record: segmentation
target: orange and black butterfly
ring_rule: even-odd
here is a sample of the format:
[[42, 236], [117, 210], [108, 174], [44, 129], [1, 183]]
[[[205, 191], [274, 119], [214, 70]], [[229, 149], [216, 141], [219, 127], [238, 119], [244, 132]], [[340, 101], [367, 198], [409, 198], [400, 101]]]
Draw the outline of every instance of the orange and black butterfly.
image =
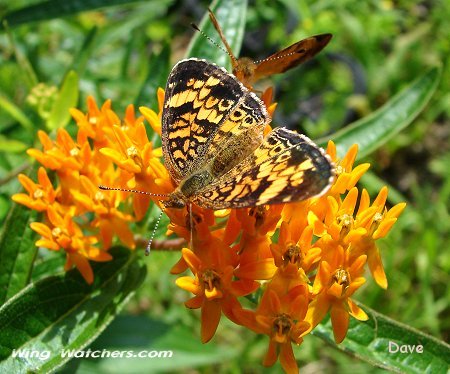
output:
[[265, 77], [276, 74], [282, 73], [303, 63], [311, 59], [317, 54], [328, 44], [332, 37], [329, 33], [312, 36], [302, 40], [260, 61], [254, 61], [248, 57], [236, 58], [234, 55], [213, 12], [209, 9], [209, 16], [221, 39], [226, 48], [227, 52], [231, 59], [233, 74], [248, 88], [252, 89], [252, 84]]

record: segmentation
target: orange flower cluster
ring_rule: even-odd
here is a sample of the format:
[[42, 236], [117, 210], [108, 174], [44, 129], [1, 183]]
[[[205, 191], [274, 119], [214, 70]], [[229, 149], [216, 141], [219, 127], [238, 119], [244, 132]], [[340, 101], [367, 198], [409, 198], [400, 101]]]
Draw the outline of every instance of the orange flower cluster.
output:
[[[88, 283], [93, 283], [94, 276], [89, 261], [108, 261], [112, 259], [108, 251], [112, 244], [115, 235], [126, 246], [131, 249], [135, 249], [135, 239], [129, 224], [144, 217], [150, 201], [148, 196], [136, 195], [132, 196], [122, 191], [102, 191], [97, 187], [101, 184], [110, 185], [120, 185], [138, 189], [146, 187], [163, 189], [171, 188], [168, 182], [168, 173], [160, 162], [161, 150], [153, 150], [152, 144], [147, 137], [143, 117], [136, 118], [132, 104], [127, 108], [125, 117], [122, 121], [111, 108], [111, 102], [107, 101], [99, 109], [93, 98], [89, 97], [87, 101], [89, 113], [85, 114], [75, 108], [70, 111], [79, 128], [75, 141], [65, 129], [58, 129], [55, 142], [42, 130], [38, 134], [43, 150], [29, 149], [28, 154], [44, 166], [39, 168], [37, 184], [24, 174], [19, 175], [19, 180], [26, 192], [13, 195], [13, 200], [30, 208], [44, 213], [44, 223], [34, 222], [30, 227], [43, 237], [36, 242], [37, 246], [57, 251], [64, 250], [67, 257], [65, 269], [76, 267]], [[47, 170], [52, 171], [57, 187], [53, 186]], [[115, 167], [115, 163], [120, 164], [119, 168]]]
[[[366, 263], [375, 280], [383, 289], [388, 286], [376, 241], [386, 235], [406, 205], [398, 204], [390, 209], [386, 208], [387, 188], [383, 187], [372, 203], [366, 190], [359, 191], [355, 186], [370, 164], [363, 164], [353, 167], [358, 148], [353, 145], [345, 157], [338, 160], [335, 145], [330, 141], [327, 151], [336, 165], [337, 176], [331, 189], [323, 196], [306, 201], [282, 205], [262, 206], [244, 209], [213, 211], [194, 206], [183, 209], [164, 209], [171, 221], [167, 233], [175, 233], [187, 241], [190, 247], [181, 249], [181, 259], [172, 267], [172, 273], [179, 274], [189, 269], [193, 275], [179, 277], [175, 284], [195, 295], [185, 303], [188, 308], [201, 308], [201, 340], [207, 343], [214, 335], [223, 313], [231, 321], [269, 337], [269, 346], [263, 365], [272, 366], [278, 358], [286, 372], [297, 372], [298, 368], [292, 349], [292, 343], [298, 344], [330, 311], [335, 340], [339, 344], [346, 335], [350, 316], [363, 321], [368, 317], [350, 298], [365, 281], [364, 272]], [[161, 148], [154, 149], [145, 129], [144, 118], [149, 122], [155, 133], [161, 135], [161, 109], [165, 92], [158, 90], [159, 114], [148, 108], [140, 108], [143, 117], [135, 118], [130, 105], [122, 122], [111, 109], [109, 100], [99, 110], [92, 98], [88, 99], [88, 115], [72, 110], [79, 129], [76, 143], [64, 130], [59, 130], [56, 142], [51, 141], [44, 132], [39, 133], [44, 151], [32, 149], [28, 153], [47, 168], [55, 171], [59, 180], [58, 188], [54, 188], [44, 168], [39, 169], [37, 184], [21, 174], [20, 180], [28, 193], [15, 195], [13, 200], [46, 213], [46, 223], [33, 223], [31, 227], [43, 237], [35, 244], [55, 250], [65, 249], [68, 260], [67, 267], [76, 265], [88, 282], [93, 280], [88, 260], [103, 261], [110, 259], [107, 251], [115, 234], [127, 247], [134, 248], [134, 242], [129, 227], [130, 223], [143, 217], [149, 205], [149, 196], [115, 191], [98, 191], [97, 184], [151, 192], [157, 194], [168, 194], [174, 189], [167, 171], [161, 162]], [[255, 294], [260, 296], [256, 306], [249, 308], [249, 301], [241, 296]], [[134, 215], [124, 213], [133, 206]], [[276, 107], [267, 105], [272, 112]], [[158, 205], [157, 197], [152, 197]]]

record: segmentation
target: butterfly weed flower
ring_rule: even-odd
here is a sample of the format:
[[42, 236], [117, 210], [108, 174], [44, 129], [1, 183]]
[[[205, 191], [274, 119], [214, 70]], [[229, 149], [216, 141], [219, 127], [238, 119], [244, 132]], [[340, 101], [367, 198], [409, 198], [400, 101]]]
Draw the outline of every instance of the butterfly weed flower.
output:
[[286, 293], [277, 292], [270, 288], [267, 289], [255, 311], [244, 310], [240, 313], [241, 323], [257, 333], [269, 336], [269, 344], [267, 352], [263, 362], [264, 366], [272, 366], [279, 359], [284, 370], [288, 373], [298, 373], [298, 366], [292, 348], [292, 343], [299, 345], [304, 341], [302, 337], [311, 325], [305, 321], [309, 300], [309, 293], [306, 285], [299, 285], [289, 289]]
[[20, 193], [13, 195], [12, 200], [26, 206], [31, 209], [41, 212], [46, 211], [49, 205], [57, 204], [56, 197], [58, 192], [54, 188], [48, 176], [46, 169], [41, 166], [38, 170], [38, 183], [36, 183], [27, 176], [21, 173], [18, 177], [19, 181], [28, 194]]
[[[42, 236], [35, 245], [53, 250], [63, 250], [67, 256], [66, 270], [76, 267], [88, 283], [92, 283], [93, 275], [89, 261], [107, 261], [111, 259], [108, 251], [116, 237], [131, 250], [135, 247], [134, 236], [130, 225], [142, 216], [143, 201], [136, 202], [141, 196], [131, 196], [127, 193], [118, 191], [100, 191], [97, 185], [121, 183], [133, 186], [140, 177], [137, 169], [116, 167], [114, 161], [118, 162], [119, 158], [110, 155], [107, 151], [102, 153], [102, 149], [115, 149], [118, 140], [132, 138], [130, 147], [134, 146], [141, 157], [143, 167], [139, 170], [148, 181], [164, 180], [169, 183], [166, 170], [159, 160], [160, 151], [153, 149], [150, 142], [145, 138], [144, 117], [135, 117], [133, 105], [128, 107], [123, 120], [111, 109], [111, 102], [107, 101], [99, 108], [91, 96], [87, 100], [88, 112], [84, 113], [77, 109], [72, 109], [71, 114], [78, 126], [78, 131], [74, 140], [64, 128], [57, 131], [55, 141], [43, 131], [37, 132], [43, 149], [30, 149], [27, 153], [42, 165], [38, 171], [38, 183], [33, 182], [30, 178], [24, 175], [19, 175], [19, 180], [27, 193], [14, 194], [13, 200], [43, 213], [43, 222], [34, 222], [31, 227]], [[133, 215], [133, 206], [136, 208]]]
[[[163, 207], [170, 221], [166, 234], [175, 234], [186, 241], [179, 260], [171, 269], [172, 274], [180, 275], [175, 284], [194, 295], [185, 303], [187, 307], [201, 310], [201, 340], [206, 342], [213, 338], [222, 316], [255, 332], [270, 337], [264, 365], [271, 366], [278, 358], [286, 372], [298, 372], [293, 349], [330, 312], [336, 342], [341, 342], [346, 334], [350, 316], [362, 321], [368, 317], [352, 300], [365, 281], [364, 270], [368, 268], [379, 286], [386, 288], [387, 282], [376, 241], [386, 236], [405, 207], [403, 203], [386, 209], [387, 188], [383, 188], [372, 202], [366, 189], [358, 190], [357, 183], [370, 164], [354, 165], [358, 148], [354, 145], [344, 157], [338, 159], [334, 142], [329, 142], [327, 151], [336, 168], [336, 177], [326, 193], [308, 200], [274, 204], [256, 204], [239, 208], [230, 207], [213, 210], [196, 204], [185, 204], [184, 208]], [[108, 249], [117, 239], [131, 249], [135, 246], [131, 225], [144, 217], [150, 200], [163, 206], [167, 198], [151, 197], [120, 191], [102, 191], [96, 187], [101, 184], [139, 190], [169, 196], [178, 186], [161, 159], [162, 152], [147, 136], [146, 121], [157, 135], [163, 136], [162, 115], [165, 93], [161, 88], [158, 92], [159, 111], [140, 107], [141, 116], [136, 117], [132, 106], [128, 107], [122, 120], [112, 109], [110, 100], [99, 107], [89, 96], [87, 114], [72, 108], [71, 113], [78, 126], [78, 132], [74, 140], [65, 130], [58, 130], [55, 141], [42, 131], [38, 133], [43, 149], [30, 149], [28, 153], [44, 166], [39, 169], [37, 182], [23, 175], [18, 178], [27, 192], [13, 195], [15, 201], [43, 213], [43, 222], [34, 222], [31, 228], [42, 237], [35, 244], [40, 247], [65, 251], [67, 258], [66, 269], [75, 266], [89, 283], [94, 277], [89, 261], [110, 261]], [[269, 93], [265, 94], [266, 107], [274, 109]], [[274, 131], [266, 123], [263, 133], [268, 137]], [[287, 183], [282, 173], [275, 184]], [[267, 196], [276, 196], [280, 187], [276, 187]], [[253, 294], [254, 305], [244, 298]], [[279, 167], [281, 174], [288, 165], [282, 163]]]
[[312, 292], [313, 297], [308, 309], [308, 313], [306, 319], [310, 324], [311, 329], [315, 327], [325, 316], [329, 310], [330, 312], [335, 342], [340, 343], [345, 337], [349, 324], [349, 317], [350, 315], [359, 320], [364, 321], [368, 319], [366, 313], [353, 302], [350, 298], [365, 282], [363, 275], [363, 267], [366, 261], [367, 256], [363, 255], [357, 257], [354, 261], [350, 261], [348, 252], [341, 245], [337, 245], [333, 254], [328, 261], [321, 260], [318, 271], [315, 277]]

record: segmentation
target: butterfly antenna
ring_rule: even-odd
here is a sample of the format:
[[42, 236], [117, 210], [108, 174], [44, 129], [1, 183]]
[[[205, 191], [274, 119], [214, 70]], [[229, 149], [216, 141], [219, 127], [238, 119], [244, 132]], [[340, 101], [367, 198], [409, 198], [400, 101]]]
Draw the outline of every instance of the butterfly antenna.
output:
[[159, 225], [164, 209], [162, 209], [157, 219], [156, 223], [149, 240], [146, 247], [145, 251], [145, 255], [148, 256], [149, 256], [151, 250], [151, 246], [156, 233], [156, 231]]
[[131, 189], [117, 188], [105, 186], [103, 185], [99, 185], [98, 188], [102, 190], [115, 191], [127, 192], [143, 194], [145, 195], [159, 197], [166, 197], [169, 195], [165, 194], [162, 194], [152, 193], [144, 191], [137, 190]]
[[233, 68], [237, 65], [237, 60], [232, 51], [230, 46], [227, 41], [219, 24], [212, 11], [208, 9], [210, 19], [213, 25], [217, 31], [226, 49], [225, 49], [219, 44], [209, 36], [195, 24], [191, 22], [191, 26], [215, 46], [220, 49], [228, 55], [232, 61]]
[[[99, 184], [98, 188], [102, 190], [113, 191], [117, 191], [126, 192], [137, 193], [146, 195], [150, 196], [163, 197], [167, 197], [167, 195], [165, 194], [160, 194], [152, 193], [144, 191], [134, 190], [132, 189], [116, 188], [100, 185]], [[154, 228], [152, 232], [151, 236], [146, 247], [145, 254], [147, 256], [150, 254], [151, 246], [161, 219], [164, 209], [163, 207], [161, 211], [159, 215]], [[164, 205], [163, 201], [159, 201], [163, 204], [162, 205], [164, 208]]]
[[255, 62], [253, 63], [258, 64], [262, 62], [271, 61], [285, 58], [286, 57], [291, 56], [297, 53], [301, 53], [301, 51], [294, 51], [296, 52], [292, 52], [285, 54], [277, 56], [271, 56], [267, 58], [255, 61]]

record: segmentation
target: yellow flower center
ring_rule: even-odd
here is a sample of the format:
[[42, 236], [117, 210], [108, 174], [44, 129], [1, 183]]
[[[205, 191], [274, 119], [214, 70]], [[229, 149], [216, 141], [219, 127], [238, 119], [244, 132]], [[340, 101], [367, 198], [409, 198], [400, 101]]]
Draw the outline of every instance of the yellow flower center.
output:
[[44, 194], [44, 192], [40, 189], [36, 189], [33, 194], [33, 196], [35, 199], [39, 199], [43, 198]]
[[343, 294], [350, 284], [350, 274], [345, 270], [341, 268], [337, 269], [333, 275], [332, 280], [333, 282], [338, 284], [338, 285], [342, 286], [342, 294]]
[[143, 167], [143, 163], [138, 149], [134, 146], [130, 146], [126, 151], [127, 157], [133, 160], [136, 164], [142, 168]]
[[378, 228], [380, 224], [383, 219], [383, 214], [382, 214], [378, 212], [374, 215], [372, 223], [369, 230], [369, 236], [372, 236], [373, 234]]
[[90, 117], [89, 119], [89, 123], [93, 125], [97, 124], [97, 117]]
[[126, 152], [127, 152], [127, 156], [131, 158], [133, 158], [137, 156], [138, 156], [139, 153], [138, 152], [137, 148], [134, 146], [132, 146], [128, 148]]
[[103, 201], [105, 198], [104, 194], [102, 192], [98, 191], [99, 192], [96, 192], [95, 196], [95, 200], [99, 202]]
[[301, 267], [303, 256], [299, 246], [295, 244], [289, 244], [286, 250], [283, 255], [283, 260], [284, 266], [288, 266], [288, 263], [296, 264], [298, 266], [296, 267]]
[[343, 238], [349, 233], [353, 226], [354, 220], [353, 216], [348, 214], [341, 214], [343, 215], [337, 217], [337, 222], [339, 226], [341, 226], [340, 236]]
[[79, 152], [79, 149], [77, 148], [72, 148], [69, 153], [70, 153], [71, 156], [74, 157], [78, 156]]
[[287, 341], [289, 333], [290, 333], [293, 322], [291, 318], [288, 314], [283, 313], [276, 316], [273, 322], [272, 328], [273, 328], [274, 335], [273, 336], [274, 340], [278, 343], [284, 343]]
[[381, 213], [377, 212], [374, 216], [373, 221], [377, 223], [380, 223], [382, 221], [383, 217], [383, 215]]
[[346, 171], [345, 170], [341, 165], [336, 165], [335, 169], [336, 177], [337, 177]]
[[202, 279], [205, 290], [211, 292], [219, 287], [221, 282], [220, 281], [221, 279], [219, 274], [213, 270], [211, 269], [207, 269], [209, 270], [204, 271], [202, 275]]
[[58, 227], [56, 227], [52, 229], [52, 236], [56, 238], [60, 237], [62, 234], [62, 230]]

